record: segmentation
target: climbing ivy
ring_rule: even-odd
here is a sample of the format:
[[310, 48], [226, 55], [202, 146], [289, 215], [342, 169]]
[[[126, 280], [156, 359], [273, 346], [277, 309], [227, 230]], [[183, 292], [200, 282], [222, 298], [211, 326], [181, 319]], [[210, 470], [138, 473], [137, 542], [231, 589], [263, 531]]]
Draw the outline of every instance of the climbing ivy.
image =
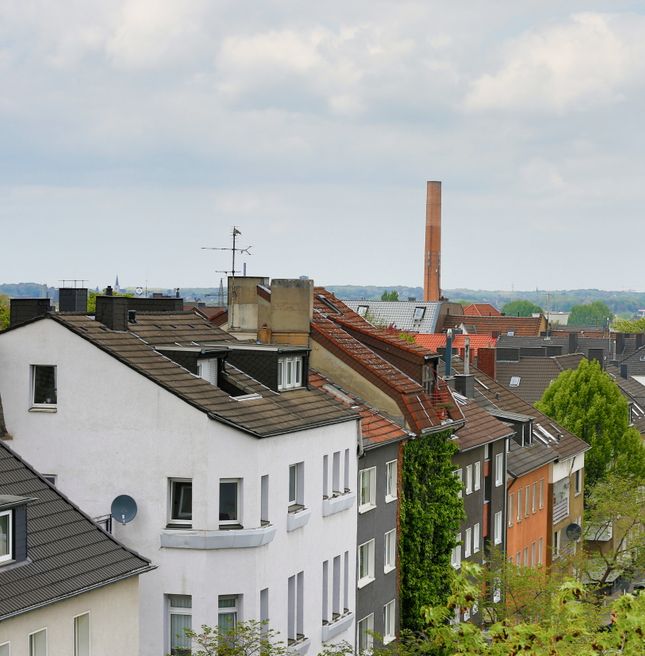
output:
[[421, 615], [422, 607], [444, 605], [450, 592], [451, 569], [450, 554], [456, 543], [455, 538], [464, 517], [463, 501], [458, 494], [462, 486], [453, 473], [452, 457], [457, 451], [457, 447], [450, 439], [450, 431], [440, 433], [417, 438], [407, 443], [404, 451], [402, 481], [402, 495], [400, 511], [401, 617], [402, 627], [412, 630], [420, 630], [423, 626]]

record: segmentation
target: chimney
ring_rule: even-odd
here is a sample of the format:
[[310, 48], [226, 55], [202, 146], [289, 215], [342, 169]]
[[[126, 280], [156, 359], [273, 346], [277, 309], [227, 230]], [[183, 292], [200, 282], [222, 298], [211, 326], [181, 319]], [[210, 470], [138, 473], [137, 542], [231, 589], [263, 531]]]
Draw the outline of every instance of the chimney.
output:
[[87, 312], [88, 288], [79, 288], [61, 287], [59, 290], [59, 312]]
[[29, 321], [36, 318], [44, 316], [51, 311], [50, 298], [15, 298], [10, 300], [10, 328]]
[[620, 376], [625, 379], [629, 378], [628, 377], [628, 364], [626, 363], [621, 363], [620, 366]]
[[635, 336], [635, 347], [636, 349], [640, 349], [645, 343], [645, 333], [637, 333]]
[[118, 296], [106, 295], [96, 297], [96, 308], [95, 319], [111, 330], [120, 331], [128, 331], [128, 298]]
[[568, 350], [569, 354], [576, 353], [578, 348], [578, 336], [576, 332], [570, 332], [568, 336]]
[[470, 399], [474, 398], [474, 376], [470, 374], [455, 374], [455, 391], [464, 396]]
[[439, 301], [441, 296], [440, 277], [441, 237], [441, 182], [435, 181], [427, 181], [427, 187], [424, 264], [424, 301]]
[[601, 369], [604, 369], [604, 349], [600, 348], [589, 348], [588, 351], [588, 359], [591, 361], [595, 360], [599, 362]]
[[494, 380], [496, 380], [496, 348], [480, 347], [478, 350], [478, 359], [477, 368]]
[[619, 333], [615, 333], [615, 355], [617, 356], [623, 353], [625, 346], [625, 334], [621, 332], [617, 332]]

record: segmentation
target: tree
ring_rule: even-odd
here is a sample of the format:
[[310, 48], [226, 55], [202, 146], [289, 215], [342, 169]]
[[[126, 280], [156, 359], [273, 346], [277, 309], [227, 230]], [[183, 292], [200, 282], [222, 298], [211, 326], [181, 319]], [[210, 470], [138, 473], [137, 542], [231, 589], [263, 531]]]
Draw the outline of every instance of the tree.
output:
[[645, 332], [645, 317], [632, 320], [620, 319], [616, 319], [612, 325], [612, 329], [617, 332], [628, 333], [641, 333]]
[[609, 308], [603, 301], [595, 301], [589, 304], [574, 305], [571, 309], [568, 321], [568, 325], [573, 326], [600, 327], [604, 327], [615, 317]]
[[390, 291], [385, 290], [381, 296], [381, 301], [399, 301], [399, 298], [398, 291], [394, 290]]
[[535, 313], [544, 313], [543, 309], [539, 306], [532, 302], [527, 300], [515, 300], [505, 304], [502, 308], [502, 313], [508, 316], [530, 317]]
[[[96, 309], [96, 297], [100, 294], [90, 289], [88, 296], [88, 305], [87, 310], [88, 314], [95, 313]], [[123, 293], [113, 292], [113, 296], [133, 297], [133, 295], [128, 293]], [[105, 290], [102, 292], [105, 293]]]
[[629, 425], [629, 414], [627, 402], [614, 382], [601, 368], [599, 362], [582, 359], [577, 369], [564, 371], [546, 389], [541, 400], [535, 404], [536, 408], [556, 421], [592, 446], [585, 456], [586, 485], [590, 489], [613, 469], [638, 482], [645, 479], [645, 454], [638, 431]]
[[457, 449], [454, 443], [450, 441], [450, 432], [446, 431], [438, 434], [419, 437], [406, 443], [403, 465], [400, 513], [401, 613], [402, 626], [416, 631], [421, 628], [421, 607], [444, 604], [448, 595], [446, 583], [453, 570], [450, 564], [450, 553], [456, 545], [455, 538], [464, 515], [463, 500], [458, 496], [462, 486], [454, 474], [452, 458]]
[[0, 330], [4, 330], [9, 326], [10, 318], [10, 303], [9, 298], [5, 295], [0, 295]]

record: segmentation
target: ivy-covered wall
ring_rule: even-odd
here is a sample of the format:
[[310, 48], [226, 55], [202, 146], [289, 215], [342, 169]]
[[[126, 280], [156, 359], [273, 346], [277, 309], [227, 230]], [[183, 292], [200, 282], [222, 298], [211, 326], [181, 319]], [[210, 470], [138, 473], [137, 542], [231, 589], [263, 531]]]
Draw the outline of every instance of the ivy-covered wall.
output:
[[462, 485], [453, 474], [452, 456], [457, 452], [457, 447], [450, 439], [450, 431], [413, 439], [406, 444], [403, 459], [402, 484], [402, 496], [400, 508], [400, 539], [399, 543], [401, 571], [401, 626], [416, 631], [422, 629], [421, 610], [423, 606], [445, 604], [449, 591], [449, 582], [451, 574], [450, 553], [456, 544], [455, 537], [464, 518], [463, 501], [458, 495]]

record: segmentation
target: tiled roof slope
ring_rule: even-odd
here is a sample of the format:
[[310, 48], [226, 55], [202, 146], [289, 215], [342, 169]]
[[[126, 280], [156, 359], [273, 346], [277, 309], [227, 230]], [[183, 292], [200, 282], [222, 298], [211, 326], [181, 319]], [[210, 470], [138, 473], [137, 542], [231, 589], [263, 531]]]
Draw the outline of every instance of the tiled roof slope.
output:
[[[540, 400], [550, 383], [557, 378], [562, 371], [570, 369], [576, 369], [584, 356], [580, 354], [548, 357], [521, 357], [518, 362], [496, 361], [496, 377], [498, 382], [519, 396], [524, 400], [532, 404]], [[519, 379], [519, 385], [511, 387], [512, 378]]]
[[226, 392], [195, 375], [155, 350], [154, 346], [173, 344], [204, 345], [237, 342], [227, 334], [193, 313], [166, 313], [160, 315], [137, 315], [137, 322], [126, 332], [110, 331], [98, 322], [84, 315], [49, 315], [52, 319], [86, 339], [130, 367], [216, 420], [233, 426], [258, 437], [264, 437], [307, 429], [317, 426], [358, 419], [355, 413], [318, 391], [304, 388], [277, 393], [261, 385], [227, 364], [226, 375], [246, 379], [249, 390], [261, 394], [263, 398], [237, 401]]
[[645, 346], [633, 352], [621, 360], [621, 363], [627, 365], [629, 375], [638, 375], [640, 376], [645, 375]]
[[[436, 333], [434, 334], [419, 334], [415, 335], [415, 342], [419, 345], [430, 350], [435, 351], [440, 348], [445, 348], [447, 338], [445, 333]], [[474, 335], [468, 335], [470, 342], [471, 351], [475, 356], [479, 348], [494, 348], [498, 339], [488, 335]], [[453, 337], [453, 348], [460, 349], [464, 348], [466, 335], [458, 334]]]
[[[346, 300], [342, 302], [355, 312], [361, 306], [367, 306], [367, 312], [375, 323], [387, 326], [394, 326], [399, 330], [415, 332], [432, 333], [436, 331], [442, 302], [393, 301], [364, 301]], [[416, 308], [425, 308], [423, 319], [414, 321], [414, 313]]]
[[464, 307], [464, 314], [472, 316], [500, 316], [501, 312], [496, 308], [492, 305], [488, 303], [474, 303]]
[[0, 567], [0, 620], [4, 619], [113, 582], [140, 574], [154, 568], [149, 561], [121, 544], [101, 529], [86, 515], [18, 456], [5, 444], [0, 442], [0, 494], [34, 498], [27, 506], [27, 553], [29, 561], [13, 568]]
[[341, 388], [317, 371], [309, 370], [309, 382], [311, 386], [326, 392], [335, 398], [344, 398], [344, 402], [358, 412], [361, 418], [361, 432], [364, 448], [368, 449], [394, 442], [407, 438], [410, 434], [403, 428], [371, 406], [367, 404], [355, 395]]
[[460, 451], [466, 451], [502, 438], [509, 437], [514, 434], [514, 429], [507, 424], [495, 418], [472, 400], [468, 400], [461, 406], [466, 421], [465, 425], [456, 432], [456, 441]]
[[523, 475], [558, 459], [558, 454], [553, 448], [534, 439], [533, 444], [521, 446], [511, 439], [510, 450], [507, 457], [507, 470], [513, 477], [518, 477]]
[[459, 327], [463, 325], [466, 329], [468, 333], [473, 333], [483, 335], [491, 335], [496, 332], [499, 335], [506, 334], [514, 331], [515, 335], [526, 336], [539, 336], [543, 320], [541, 317], [526, 317], [492, 316], [488, 317], [472, 316], [446, 315], [443, 324], [443, 329]]

